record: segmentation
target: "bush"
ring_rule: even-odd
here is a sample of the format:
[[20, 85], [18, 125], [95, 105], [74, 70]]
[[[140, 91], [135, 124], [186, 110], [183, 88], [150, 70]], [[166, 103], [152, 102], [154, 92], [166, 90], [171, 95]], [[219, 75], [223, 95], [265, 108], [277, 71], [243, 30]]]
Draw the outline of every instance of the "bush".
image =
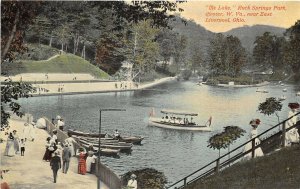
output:
[[181, 73], [183, 79], [185, 80], [189, 80], [190, 76], [191, 78], [192, 72], [191, 70], [183, 70]]
[[122, 182], [123, 186], [126, 186], [123, 189], [124, 189], [128, 188], [126, 187], [128, 180], [130, 180], [130, 176], [134, 173], [137, 177], [138, 188], [143, 189], [163, 189], [165, 185], [167, 182], [167, 180], [164, 174], [163, 173], [151, 168], [144, 168], [146, 169], [137, 170], [128, 172], [122, 176]]

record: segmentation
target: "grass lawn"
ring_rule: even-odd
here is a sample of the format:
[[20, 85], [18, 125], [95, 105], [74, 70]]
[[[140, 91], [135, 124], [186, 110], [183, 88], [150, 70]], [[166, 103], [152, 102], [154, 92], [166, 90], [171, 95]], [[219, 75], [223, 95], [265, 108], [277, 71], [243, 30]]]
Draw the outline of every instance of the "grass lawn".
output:
[[106, 79], [110, 76], [105, 72], [103, 71], [99, 68], [91, 64], [87, 61], [79, 57], [72, 54], [64, 54], [56, 57], [48, 61], [46, 60], [37, 61], [29, 60], [23, 60], [16, 62], [12, 63], [8, 63], [10, 64], [8, 69], [6, 68], [5, 70], [7, 74], [13, 75], [21, 73], [89, 73], [94, 76], [98, 78], [102, 78]]
[[184, 189], [253, 189], [300, 189], [300, 146], [294, 146], [289, 148], [283, 149], [272, 154], [259, 158], [250, 161], [240, 162], [224, 170], [217, 175], [212, 176], [204, 180], [195, 182], [195, 183], [189, 185]]

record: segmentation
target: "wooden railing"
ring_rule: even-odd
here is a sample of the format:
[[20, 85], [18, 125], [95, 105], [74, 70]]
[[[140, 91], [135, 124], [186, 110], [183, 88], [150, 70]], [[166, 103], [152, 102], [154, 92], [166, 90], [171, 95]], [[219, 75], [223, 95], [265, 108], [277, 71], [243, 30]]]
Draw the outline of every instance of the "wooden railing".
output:
[[[190, 174], [186, 176], [182, 179], [168, 186], [167, 189], [172, 188], [181, 189], [198, 180], [203, 179], [209, 176], [217, 173], [224, 169], [231, 164], [240, 159], [244, 157], [246, 154], [251, 153], [252, 158], [255, 157], [255, 149], [261, 147], [267, 146], [271, 145], [274, 149], [282, 146], [283, 148], [286, 144], [285, 143], [286, 132], [296, 127], [300, 127], [300, 122], [298, 122], [293, 126], [286, 128], [287, 121], [300, 114], [300, 112], [292, 116], [269, 129], [263, 132], [254, 138], [244, 143], [227, 153]], [[274, 132], [276, 128], [278, 129], [274, 135], [274, 133], [266, 137], [261, 141], [259, 145], [255, 145], [255, 138], [261, 138], [272, 131]], [[250, 150], [243, 152], [244, 147], [249, 141], [252, 145], [252, 148]], [[226, 158], [229, 156], [233, 154], [235, 154], [229, 158]], [[268, 149], [268, 152], [271, 152], [273, 150]], [[279, 127], [282, 126], [282, 129]]]
[[[111, 189], [121, 189], [122, 186], [120, 177], [117, 175], [110, 169], [106, 166], [100, 162], [96, 164], [96, 170], [95, 175], [104, 183]], [[63, 142], [64, 142], [67, 137], [68, 139], [68, 134], [60, 130], [56, 127], [52, 123], [48, 118], [44, 117], [44, 118], [46, 121], [46, 130], [51, 134], [55, 128], [57, 131], [57, 133], [58, 141]], [[81, 147], [80, 144], [76, 143], [74, 145], [75, 150]]]

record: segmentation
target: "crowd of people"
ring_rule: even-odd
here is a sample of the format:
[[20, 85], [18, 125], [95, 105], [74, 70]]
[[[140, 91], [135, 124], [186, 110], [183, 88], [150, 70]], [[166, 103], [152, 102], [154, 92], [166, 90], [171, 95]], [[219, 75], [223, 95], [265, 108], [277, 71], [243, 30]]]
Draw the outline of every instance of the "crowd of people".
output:
[[52, 119], [52, 123], [57, 128], [51, 132], [52, 136], [47, 138], [45, 146], [45, 152], [43, 158], [43, 160], [50, 163], [51, 168], [53, 172], [53, 179], [55, 184], [57, 181], [58, 170], [62, 168], [62, 173], [67, 174], [69, 169], [70, 162], [72, 157], [76, 155], [78, 156], [78, 174], [84, 175], [87, 173], [92, 173], [94, 170], [92, 164], [96, 164], [96, 157], [94, 154], [94, 150], [93, 146], [90, 146], [88, 152], [83, 148], [80, 148], [75, 151], [74, 145], [76, 142], [72, 135], [68, 133], [68, 137], [63, 141], [59, 141], [57, 134], [59, 130], [63, 131], [65, 124], [63, 120], [60, 116], [57, 116], [56, 119]]

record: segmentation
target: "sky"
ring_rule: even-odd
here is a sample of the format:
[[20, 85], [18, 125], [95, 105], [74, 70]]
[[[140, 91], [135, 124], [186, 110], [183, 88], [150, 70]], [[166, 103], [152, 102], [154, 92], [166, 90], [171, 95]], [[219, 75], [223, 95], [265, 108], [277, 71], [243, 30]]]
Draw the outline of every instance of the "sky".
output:
[[[196, 1], [194, 0], [179, 4], [179, 6], [185, 10], [180, 13], [182, 17], [193, 20], [197, 23], [203, 26], [207, 29], [214, 32], [224, 32], [230, 30], [230, 29], [247, 25], [251, 26], [256, 24], [267, 25], [271, 25], [280, 27], [287, 28], [295, 24], [295, 23], [300, 17], [300, 1], [217, 1], [213, 0], [209, 1]], [[230, 22], [225, 21], [215, 20], [211, 23], [209, 19], [225, 19], [230, 17]], [[211, 14], [224, 14], [225, 16], [211, 16]], [[231, 12], [232, 16], [226, 17], [227, 12]], [[227, 6], [227, 10], [219, 10], [219, 5], [221, 9]], [[243, 6], [244, 10], [236, 10], [241, 6]], [[236, 12], [239, 12], [245, 16], [237, 15], [236, 16]], [[214, 6], [216, 10], [208, 10]], [[228, 6], [230, 9], [232, 10], [228, 10]]]

